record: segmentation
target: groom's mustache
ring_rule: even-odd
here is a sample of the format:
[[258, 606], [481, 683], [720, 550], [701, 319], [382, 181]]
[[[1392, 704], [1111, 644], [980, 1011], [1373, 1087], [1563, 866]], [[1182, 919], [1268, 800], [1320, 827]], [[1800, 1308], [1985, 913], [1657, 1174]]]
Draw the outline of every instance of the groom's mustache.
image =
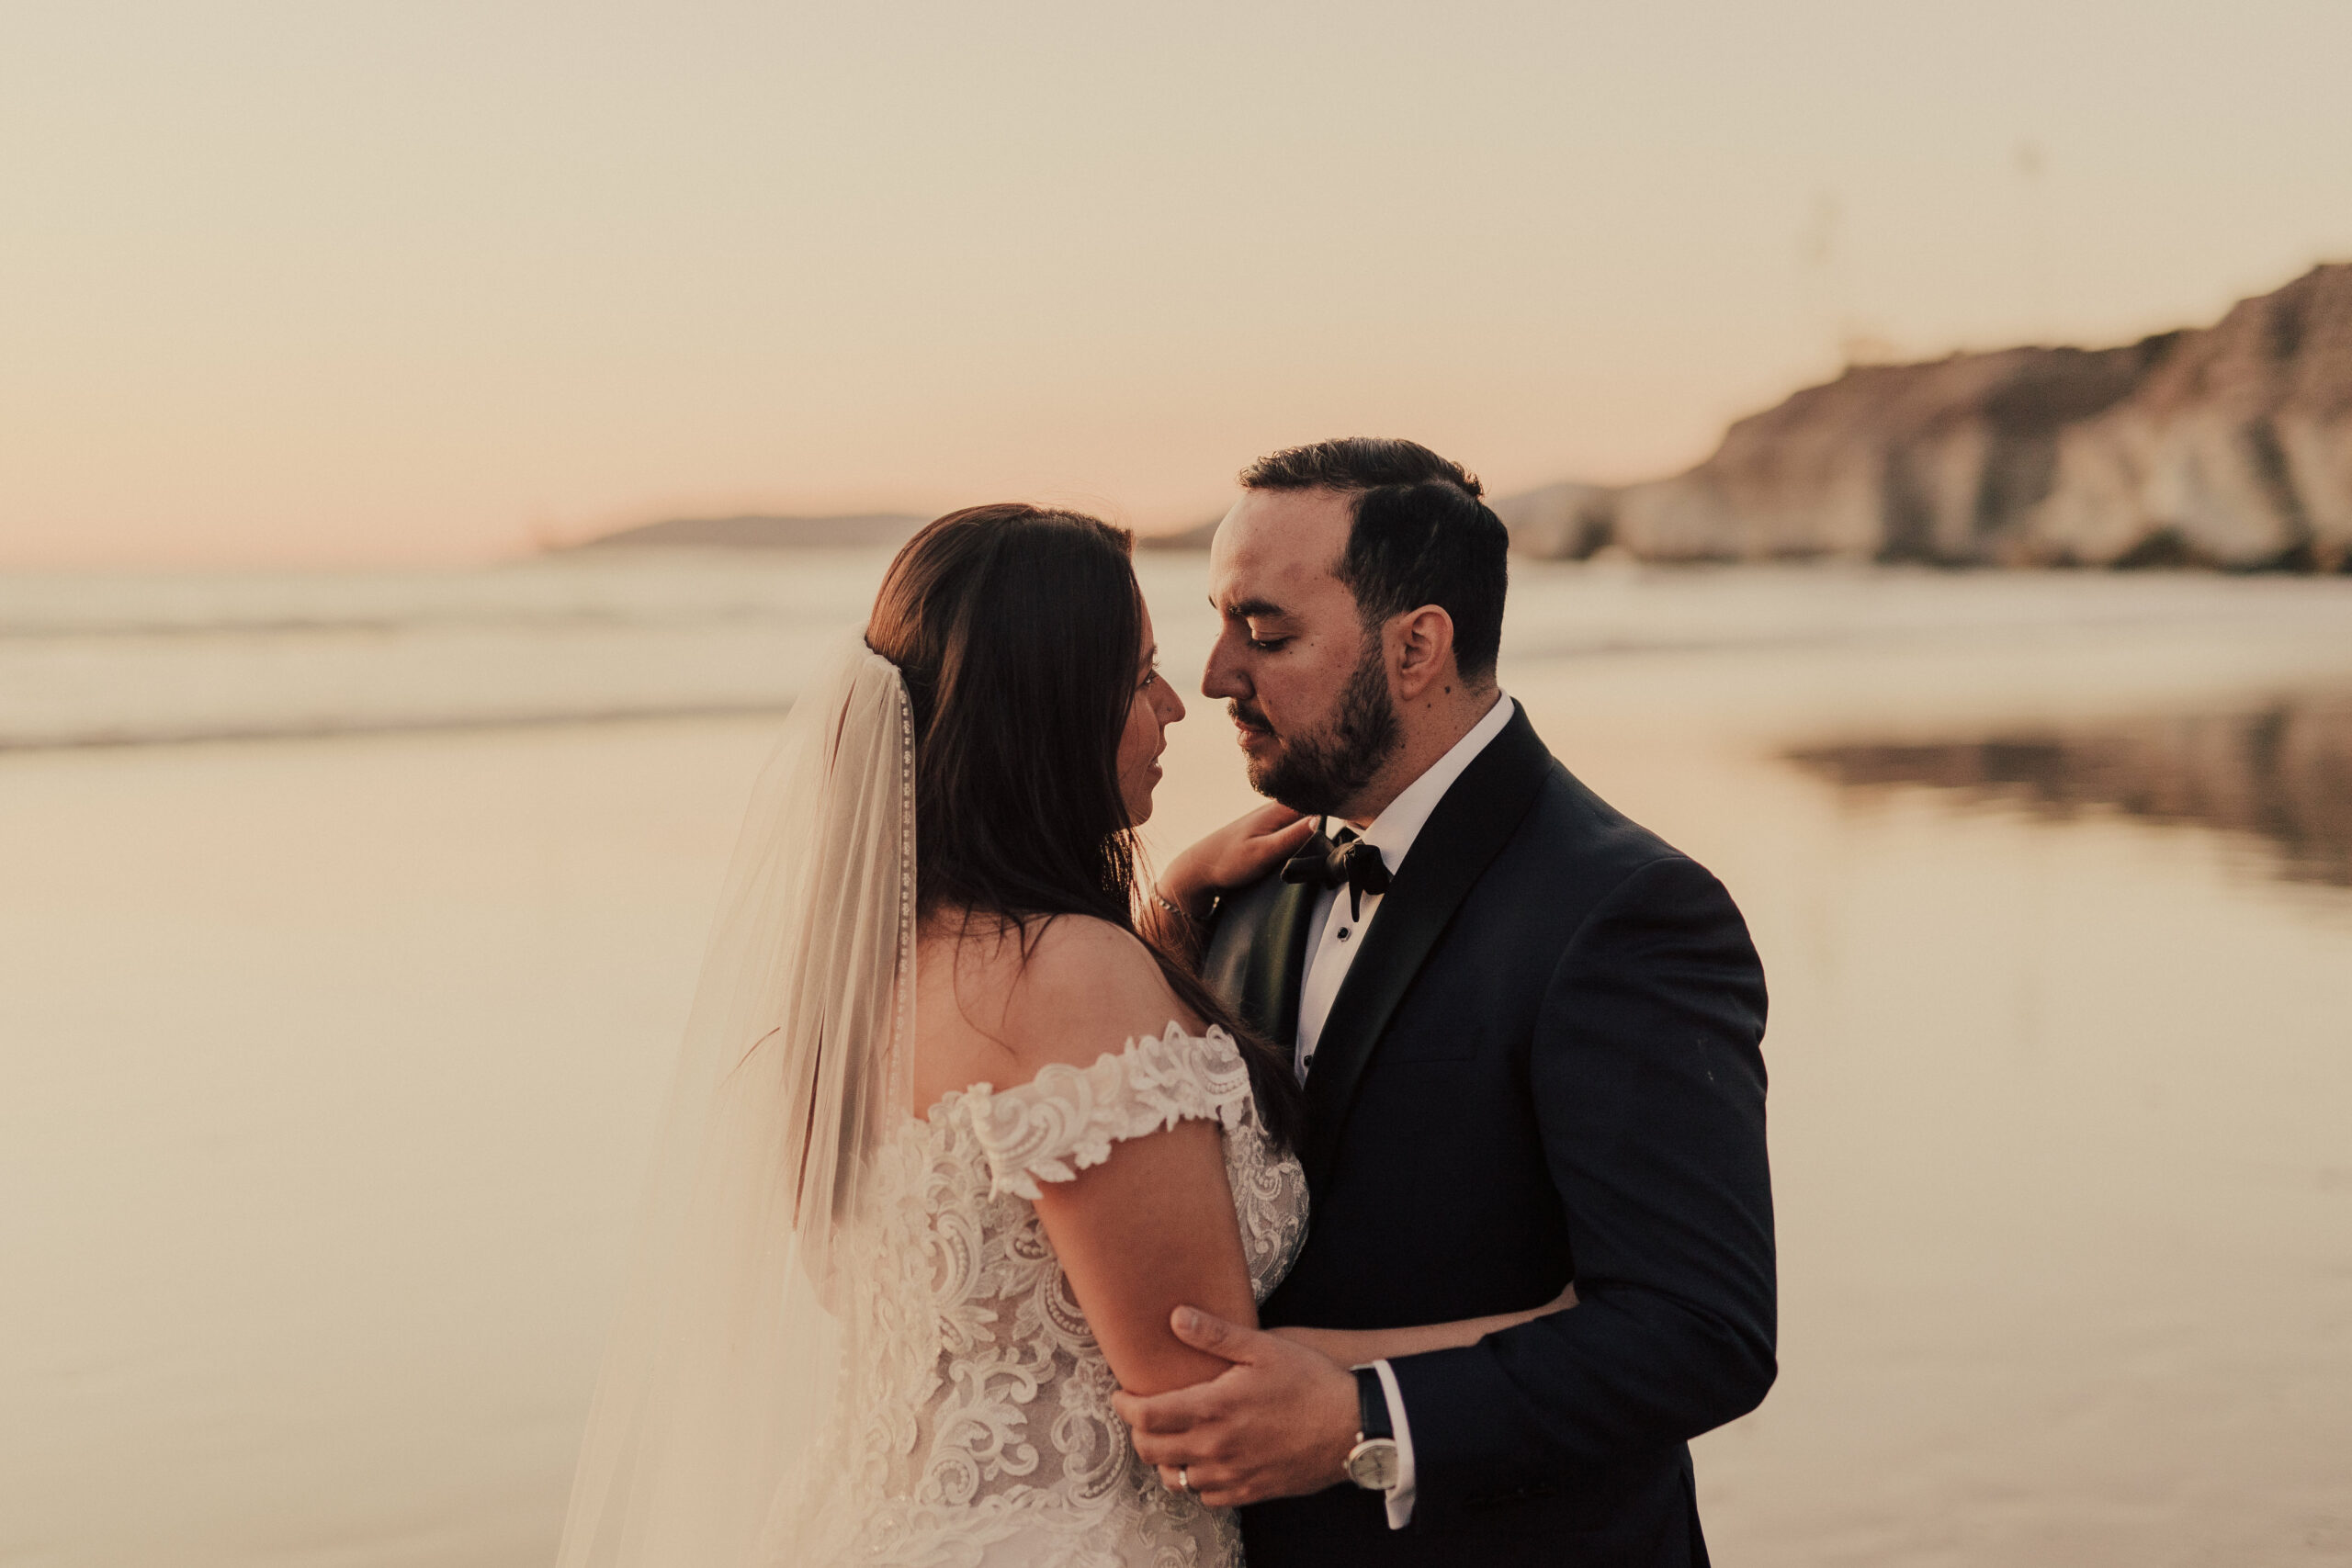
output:
[[1261, 712], [1238, 699], [1230, 699], [1228, 703], [1228, 713], [1235, 723], [1272, 734], [1274, 728]]

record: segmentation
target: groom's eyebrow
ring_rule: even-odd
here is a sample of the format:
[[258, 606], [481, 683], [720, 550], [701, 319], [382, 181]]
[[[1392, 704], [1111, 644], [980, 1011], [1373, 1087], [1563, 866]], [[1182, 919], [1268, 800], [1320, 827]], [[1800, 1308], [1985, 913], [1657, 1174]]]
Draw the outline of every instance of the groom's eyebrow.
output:
[[1287, 614], [1281, 606], [1261, 599], [1242, 600], [1221, 605], [1212, 597], [1212, 605], [1219, 610], [1220, 614], [1229, 618], [1249, 619], [1278, 617]]

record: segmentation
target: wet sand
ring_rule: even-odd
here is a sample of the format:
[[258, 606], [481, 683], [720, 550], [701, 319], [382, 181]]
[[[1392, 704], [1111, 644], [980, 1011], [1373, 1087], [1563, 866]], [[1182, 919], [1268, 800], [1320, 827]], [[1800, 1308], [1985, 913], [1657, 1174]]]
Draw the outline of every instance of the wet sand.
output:
[[[2327, 712], [2352, 685], [2352, 593], [2300, 616], [2120, 614], [2020, 628], [1998, 616], [1726, 642], [1724, 593], [1701, 582], [1627, 609], [1647, 647], [1594, 647], [1606, 583], [1561, 577], [1558, 614], [1516, 629], [1503, 675], [1558, 754], [1600, 791], [1712, 865], [1742, 901], [1770, 973], [1773, 1145], [1782, 1254], [1782, 1379], [1760, 1412], [1698, 1444], [1703, 1506], [1717, 1561], [1754, 1564], [2171, 1564], [2352, 1562], [2352, 891], [2326, 874], [2290, 877], [2263, 812], [2134, 811], [2112, 781], [2184, 724], [2233, 736], [2283, 702]], [[548, 1560], [658, 1096], [721, 865], [774, 720], [733, 718], [0, 757], [0, 1563], [520, 1566]], [[1198, 700], [1171, 750], [1155, 839], [1166, 846], [1248, 805], [1221, 717]], [[1154, 598], [1173, 670], [1197, 665], [1196, 599], [1174, 571]], [[2039, 785], [1985, 777], [1984, 746], [2048, 745]], [[1697, 636], [1662, 638], [1657, 615], [1683, 615]]]

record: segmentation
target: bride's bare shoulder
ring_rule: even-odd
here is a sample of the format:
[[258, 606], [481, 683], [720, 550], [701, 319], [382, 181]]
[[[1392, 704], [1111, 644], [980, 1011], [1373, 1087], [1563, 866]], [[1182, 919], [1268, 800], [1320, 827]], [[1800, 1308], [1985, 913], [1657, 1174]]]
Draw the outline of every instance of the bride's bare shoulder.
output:
[[1017, 1052], [1038, 1062], [1065, 1061], [1083, 1066], [1135, 1038], [1160, 1033], [1172, 1021], [1196, 1031], [1201, 1023], [1174, 994], [1151, 953], [1134, 932], [1091, 916], [1063, 916], [1046, 924], [1036, 935], [1028, 958], [1012, 989], [1009, 1016]]
[[[1068, 914], [1019, 928], [967, 931], [925, 942], [937, 963], [921, 985], [930, 1007], [952, 1004], [951, 1032], [962, 1037], [967, 1071], [988, 1066], [973, 1078], [988, 1077], [1001, 1088], [1025, 1081], [1050, 1062], [1086, 1066], [1133, 1039], [1159, 1033], [1171, 1021], [1195, 1030], [1201, 1023], [1173, 993], [1141, 939], [1110, 921]], [[933, 1033], [929, 1021], [918, 1021], [921, 1033]]]

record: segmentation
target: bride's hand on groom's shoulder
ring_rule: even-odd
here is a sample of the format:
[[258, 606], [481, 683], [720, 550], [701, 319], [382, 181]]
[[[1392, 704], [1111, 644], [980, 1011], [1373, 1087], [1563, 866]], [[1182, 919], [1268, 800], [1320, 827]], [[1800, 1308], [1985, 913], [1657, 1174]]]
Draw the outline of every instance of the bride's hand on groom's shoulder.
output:
[[1116, 1411], [1130, 1426], [1137, 1456], [1159, 1468], [1163, 1483], [1173, 1489], [1185, 1484], [1211, 1506], [1226, 1507], [1317, 1492], [1345, 1481], [1344, 1461], [1357, 1437], [1359, 1408], [1354, 1374], [1309, 1346], [1287, 1336], [1243, 1327], [1193, 1308], [1178, 1308], [1170, 1322], [1178, 1339], [1233, 1363], [1210, 1382], [1148, 1398], [1121, 1392], [1113, 1397]]
[[1268, 803], [1207, 835], [1174, 857], [1160, 881], [1161, 892], [1195, 920], [1204, 918], [1217, 895], [1250, 885], [1262, 878], [1296, 852], [1313, 836], [1315, 821], [1278, 803]]

